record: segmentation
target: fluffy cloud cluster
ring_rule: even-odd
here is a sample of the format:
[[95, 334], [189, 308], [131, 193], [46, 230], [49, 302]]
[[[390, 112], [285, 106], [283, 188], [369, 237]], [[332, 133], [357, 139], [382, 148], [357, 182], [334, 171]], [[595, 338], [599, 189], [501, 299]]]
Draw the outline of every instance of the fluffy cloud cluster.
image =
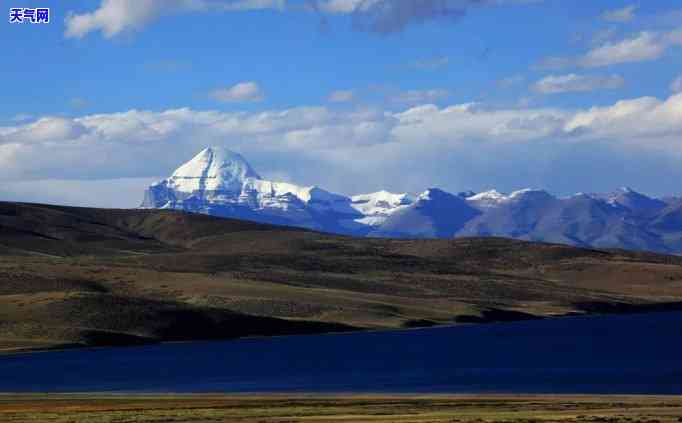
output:
[[[178, 109], [157, 112], [133, 110], [121, 113], [92, 115], [75, 118], [45, 117], [30, 123], [0, 128], [0, 195], [16, 194], [18, 187], [55, 193], [55, 188], [45, 182], [51, 180], [64, 190], [66, 180], [89, 180], [85, 186], [95, 190], [92, 179], [115, 179], [129, 189], [127, 202], [137, 202], [146, 183], [152, 178], [165, 176], [205, 146], [219, 144], [242, 152], [264, 176], [317, 185], [348, 193], [384, 188], [403, 191], [438, 186], [451, 190], [495, 187], [509, 190], [526, 186], [544, 187], [559, 192], [606, 189], [628, 184], [655, 193], [680, 191], [676, 184], [682, 177], [682, 93], [663, 100], [648, 97], [618, 102], [610, 106], [576, 111], [545, 108], [497, 109], [478, 104], [468, 104], [439, 107], [427, 104], [396, 112], [363, 109], [338, 111], [323, 106], [251, 113], [232, 113]], [[99, 194], [81, 189], [85, 204], [95, 204]], [[131, 181], [141, 181], [133, 191]]]
[[65, 37], [70, 38], [81, 38], [93, 31], [101, 31], [105, 37], [110, 38], [122, 33], [139, 29], [151, 22], [166, 14], [212, 11], [213, 10], [236, 11], [266, 9], [283, 9], [285, 5], [285, 0], [102, 0], [100, 6], [94, 11], [81, 14], [70, 13], [65, 20], [66, 26]]
[[667, 150], [671, 153], [678, 156], [682, 155], [682, 94], [676, 94], [663, 101], [653, 97], [644, 97], [636, 99], [620, 101], [609, 107], [597, 107], [577, 113], [565, 124], [565, 130], [572, 132], [585, 132], [585, 137], [594, 138], [620, 139], [624, 143], [646, 142], [646, 148]]
[[617, 41], [609, 41], [588, 51], [584, 55], [577, 57], [551, 57], [543, 60], [538, 67], [548, 69], [559, 69], [569, 67], [594, 68], [634, 62], [641, 62], [659, 59], [666, 51], [682, 45], [682, 28], [668, 31], [644, 31]]

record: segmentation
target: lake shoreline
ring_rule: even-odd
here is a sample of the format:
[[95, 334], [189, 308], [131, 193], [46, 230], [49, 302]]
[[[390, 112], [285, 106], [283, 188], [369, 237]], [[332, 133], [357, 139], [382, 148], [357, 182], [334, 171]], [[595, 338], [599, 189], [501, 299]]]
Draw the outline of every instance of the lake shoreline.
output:
[[26, 392], [209, 393], [317, 393], [321, 395], [342, 393], [503, 394], [682, 394], [682, 363], [679, 359], [681, 311], [629, 315], [587, 316], [480, 325], [437, 327], [397, 331], [363, 332], [302, 336], [245, 338], [228, 341], [185, 342], [121, 348], [96, 348], [7, 355], [0, 357], [0, 392]]
[[111, 348], [122, 349], [149, 346], [156, 346], [201, 343], [218, 343], [257, 339], [271, 339], [350, 335], [358, 334], [393, 333], [412, 331], [467, 327], [511, 324], [530, 321], [551, 320], [615, 316], [625, 316], [662, 313], [674, 311], [682, 311], [682, 302], [665, 303], [633, 306], [622, 311], [615, 310], [596, 312], [572, 313], [549, 316], [536, 316], [532, 318], [504, 320], [495, 320], [475, 322], [455, 322], [448, 324], [439, 324], [428, 326], [406, 327], [401, 328], [367, 329], [360, 328], [346, 331], [274, 335], [257, 335], [229, 338], [204, 339], [173, 341], [149, 342], [133, 344], [109, 345], [95, 345], [69, 344], [41, 347], [20, 347], [12, 349], [0, 349], [0, 357], [28, 354], [71, 351], [92, 351]]

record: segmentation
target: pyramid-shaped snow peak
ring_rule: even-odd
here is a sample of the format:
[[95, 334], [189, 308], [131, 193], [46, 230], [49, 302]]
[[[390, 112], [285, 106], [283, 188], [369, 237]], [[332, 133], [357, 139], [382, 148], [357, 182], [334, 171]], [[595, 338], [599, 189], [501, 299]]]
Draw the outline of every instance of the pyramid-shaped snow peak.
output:
[[218, 191], [239, 192], [247, 179], [260, 179], [260, 177], [240, 154], [231, 151], [222, 147], [208, 147], [177, 169], [169, 179], [169, 186], [176, 191], [188, 193], [199, 191]]
[[321, 230], [334, 223], [333, 229], [340, 225], [336, 220], [356, 218], [360, 213], [350, 207], [351, 200], [345, 196], [334, 194], [313, 186], [304, 187], [289, 183], [263, 180], [241, 155], [221, 147], [208, 147], [180, 167], [168, 178], [152, 185], [147, 189], [141, 207], [171, 209], [242, 219]]

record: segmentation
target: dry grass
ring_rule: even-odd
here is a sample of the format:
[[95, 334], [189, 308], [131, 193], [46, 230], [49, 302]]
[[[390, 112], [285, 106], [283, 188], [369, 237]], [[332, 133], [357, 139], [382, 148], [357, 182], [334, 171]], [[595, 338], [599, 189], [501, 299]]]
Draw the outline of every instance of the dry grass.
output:
[[491, 422], [526, 423], [564, 422], [569, 423], [678, 423], [682, 418], [682, 397], [597, 396], [409, 396], [338, 396], [334, 397], [288, 396], [231, 397], [214, 395], [137, 397], [84, 395], [16, 396], [0, 396], [0, 421], [11, 423], [47, 422], [60, 423], [137, 423], [184, 422], [303, 423], [339, 422], [464, 423], [486, 423]]

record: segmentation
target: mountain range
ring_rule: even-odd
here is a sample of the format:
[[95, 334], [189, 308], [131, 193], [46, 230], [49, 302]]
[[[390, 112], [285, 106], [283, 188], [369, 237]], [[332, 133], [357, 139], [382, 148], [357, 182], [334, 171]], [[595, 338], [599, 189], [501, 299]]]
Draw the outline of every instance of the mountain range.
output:
[[445, 238], [491, 236], [565, 244], [582, 247], [644, 250], [673, 254], [682, 254], [682, 197], [652, 198], [628, 188], [622, 188], [613, 193], [595, 194], [580, 193], [567, 197], [557, 197], [543, 190], [525, 189], [506, 194], [493, 190], [481, 193], [469, 192], [451, 193], [432, 187], [419, 194], [380, 192], [350, 196], [336, 194], [315, 186], [306, 187], [284, 182], [263, 180], [243, 156], [222, 147], [208, 147], [181, 166], [167, 179], [151, 185], [145, 192], [142, 208], [179, 210], [216, 216], [243, 219], [264, 223], [292, 226], [352, 236], [403, 238]]

